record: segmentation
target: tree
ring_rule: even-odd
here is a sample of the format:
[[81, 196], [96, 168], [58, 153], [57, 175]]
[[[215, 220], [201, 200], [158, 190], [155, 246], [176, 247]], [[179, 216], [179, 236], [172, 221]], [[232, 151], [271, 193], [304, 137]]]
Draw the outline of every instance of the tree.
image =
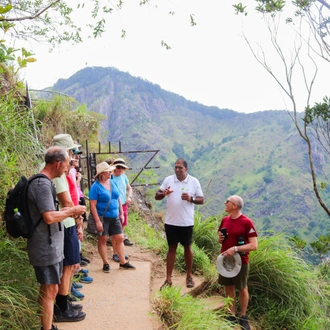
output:
[[[325, 203], [321, 195], [321, 190], [325, 187], [325, 183], [320, 181], [315, 168], [315, 144], [320, 145], [326, 153], [330, 154], [330, 127], [328, 121], [330, 117], [330, 105], [329, 100], [326, 96], [321, 103], [311, 104], [311, 97], [318, 73], [320, 60], [330, 61], [330, 39], [329, 35], [330, 19], [330, 5], [324, 0], [298, 0], [292, 3], [286, 3], [281, 0], [256, 0], [256, 11], [262, 16], [270, 37], [270, 42], [281, 65], [279, 69], [272, 66], [264, 48], [258, 44], [256, 48], [245, 34], [244, 37], [254, 57], [276, 81], [284, 93], [290, 100], [292, 108], [290, 115], [300, 136], [306, 143], [309, 163], [314, 191], [319, 203], [329, 216], [330, 209]], [[236, 13], [244, 14], [244, 18], [248, 17], [247, 7], [240, 3], [234, 6]], [[295, 88], [299, 81], [303, 82], [305, 89], [305, 95], [296, 95]], [[303, 112], [302, 119], [298, 112]], [[283, 30], [286, 30], [283, 39]], [[291, 44], [287, 41], [290, 37]]]

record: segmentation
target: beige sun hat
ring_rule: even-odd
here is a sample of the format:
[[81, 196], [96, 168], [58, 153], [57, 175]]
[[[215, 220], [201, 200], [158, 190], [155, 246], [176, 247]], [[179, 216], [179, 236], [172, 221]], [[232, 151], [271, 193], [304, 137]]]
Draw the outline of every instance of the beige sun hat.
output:
[[97, 171], [95, 176], [94, 176], [95, 178], [99, 176], [98, 175], [104, 172], [110, 172], [112, 171], [117, 167], [113, 165], [111, 166], [106, 162], [102, 162], [98, 164], [97, 163], [96, 170]]
[[232, 256], [225, 256], [221, 254], [218, 257], [216, 262], [216, 266], [219, 273], [224, 277], [228, 278], [232, 278], [238, 275], [241, 269], [242, 263], [241, 256], [237, 253], [236, 253]]
[[116, 158], [118, 159], [115, 159], [113, 165], [117, 166], [121, 166], [127, 169], [129, 168], [126, 164], [124, 159], [120, 158]]
[[79, 144], [74, 143], [74, 142], [70, 134], [61, 134], [54, 136], [52, 140], [52, 146], [57, 146], [65, 148], [67, 150], [69, 150], [81, 147], [81, 145]]

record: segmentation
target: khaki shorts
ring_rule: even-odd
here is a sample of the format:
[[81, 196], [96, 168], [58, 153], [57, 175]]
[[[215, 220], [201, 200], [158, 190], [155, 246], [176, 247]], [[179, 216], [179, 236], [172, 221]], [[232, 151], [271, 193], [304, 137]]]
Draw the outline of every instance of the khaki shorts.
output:
[[218, 281], [218, 282], [220, 285], [229, 286], [236, 286], [234, 287], [238, 290], [241, 290], [245, 288], [247, 285], [248, 276], [249, 272], [249, 264], [242, 264], [241, 269], [241, 270], [238, 275], [232, 278], [226, 278], [219, 274]]

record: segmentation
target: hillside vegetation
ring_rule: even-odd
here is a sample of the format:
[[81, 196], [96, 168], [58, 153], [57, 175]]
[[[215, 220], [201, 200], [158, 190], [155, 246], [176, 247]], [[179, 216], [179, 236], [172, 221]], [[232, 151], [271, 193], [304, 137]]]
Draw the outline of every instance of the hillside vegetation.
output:
[[[103, 142], [110, 141], [113, 145], [121, 141], [122, 151], [160, 149], [159, 154], [150, 165], [161, 167], [154, 172], [159, 183], [168, 175], [173, 173], [173, 165], [176, 158], [183, 157], [188, 161], [189, 172], [201, 181], [207, 203], [198, 210], [205, 215], [218, 215], [222, 213], [224, 200], [231, 194], [240, 194], [246, 202], [244, 212], [253, 218], [259, 228], [296, 235], [310, 241], [329, 229], [328, 217], [318, 204], [313, 192], [304, 142], [298, 135], [287, 111], [265, 111], [249, 114], [238, 113], [232, 110], [206, 106], [186, 100], [181, 96], [163, 90], [157, 85], [112, 68], [93, 67], [81, 70], [68, 79], [60, 79], [53, 88], [72, 96], [80, 102], [87, 104], [88, 109], [105, 115], [107, 119], [102, 122], [103, 133], [99, 136]], [[329, 156], [322, 154], [315, 141], [314, 150], [316, 169], [319, 173], [327, 173]], [[141, 162], [141, 156], [136, 154], [127, 154], [128, 162], [135, 169]], [[157, 210], [164, 209], [164, 205], [159, 203], [153, 207]], [[326, 188], [323, 193], [327, 202], [329, 193]]]

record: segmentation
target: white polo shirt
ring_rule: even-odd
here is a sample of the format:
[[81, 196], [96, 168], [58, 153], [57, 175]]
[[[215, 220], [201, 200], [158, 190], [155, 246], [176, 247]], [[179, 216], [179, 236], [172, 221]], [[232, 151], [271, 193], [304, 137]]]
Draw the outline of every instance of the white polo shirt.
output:
[[174, 192], [167, 196], [167, 209], [166, 213], [165, 224], [166, 224], [184, 227], [194, 225], [194, 213], [195, 205], [189, 201], [182, 200], [181, 197], [182, 192], [187, 192], [191, 197], [195, 197], [199, 196], [203, 197], [203, 193], [199, 182], [196, 178], [191, 176], [188, 174], [184, 181], [179, 181], [175, 175], [167, 176], [159, 189], [163, 191], [168, 187]]

